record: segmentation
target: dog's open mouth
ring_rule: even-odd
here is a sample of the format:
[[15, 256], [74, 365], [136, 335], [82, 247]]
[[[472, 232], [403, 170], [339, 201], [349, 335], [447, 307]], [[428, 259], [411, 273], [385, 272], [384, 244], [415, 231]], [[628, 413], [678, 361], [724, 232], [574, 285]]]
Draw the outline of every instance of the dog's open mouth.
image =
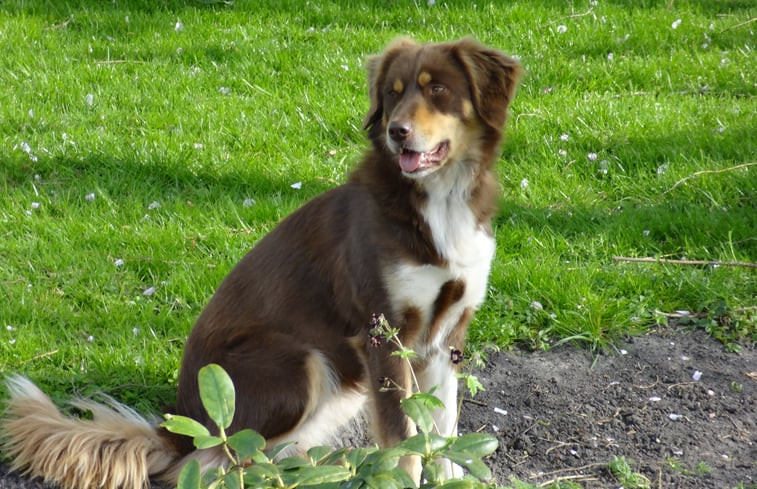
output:
[[448, 153], [449, 145], [449, 141], [444, 141], [430, 151], [424, 152], [419, 152], [406, 148], [400, 148], [399, 163], [402, 171], [408, 173], [414, 173], [438, 166], [444, 159]]

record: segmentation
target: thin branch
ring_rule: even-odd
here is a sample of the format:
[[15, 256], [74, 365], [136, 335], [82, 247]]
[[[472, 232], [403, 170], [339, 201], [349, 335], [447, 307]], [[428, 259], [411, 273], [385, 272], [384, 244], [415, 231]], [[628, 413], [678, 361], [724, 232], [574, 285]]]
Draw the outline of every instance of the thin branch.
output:
[[105, 60], [95, 61], [96, 64], [123, 64], [127, 63], [140, 64], [146, 64], [146, 61], [134, 60], [116, 59], [118, 60]]
[[729, 266], [738, 267], [757, 268], [757, 263], [732, 261], [702, 260], [672, 259], [668, 259], [649, 257], [630, 257], [614, 256], [612, 260], [619, 262], [653, 263], [664, 264], [689, 265], [702, 266], [700, 265], [715, 266]]
[[724, 32], [728, 30], [737, 28], [748, 24], [753, 22], [757, 20], [757, 17], [755, 17], [743, 22], [727, 27], [721, 30], [720, 33]]
[[586, 11], [586, 12], [578, 14], [573, 14], [568, 16], [562, 17], [545, 24], [545, 26], [553, 25], [564, 20], [583, 17], [589, 15], [593, 14], [593, 6]]
[[704, 174], [716, 174], [757, 165], [757, 162], [750, 162], [737, 165], [727, 168], [716, 170], [706, 170], [698, 171], [688, 176], [683, 178], [677, 182], [669, 189], [664, 192], [663, 191], [663, 195], [669, 193], [681, 184], [690, 179]]
[[57, 349], [50, 351], [40, 354], [39, 354], [20, 363], [16, 364], [18, 366], [25, 365], [34, 361], [54, 355], [58, 353], [60, 351]]

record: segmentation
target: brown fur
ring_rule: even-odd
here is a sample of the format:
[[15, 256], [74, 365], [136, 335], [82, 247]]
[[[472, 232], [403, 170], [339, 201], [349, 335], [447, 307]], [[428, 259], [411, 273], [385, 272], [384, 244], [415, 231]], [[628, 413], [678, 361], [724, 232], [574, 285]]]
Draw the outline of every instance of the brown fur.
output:
[[[448, 351], [463, 348], [466, 327], [484, 296], [490, 261], [494, 251], [490, 221], [496, 209], [497, 184], [492, 169], [520, 70], [517, 62], [468, 38], [452, 43], [420, 45], [401, 38], [367, 61], [370, 107], [365, 123], [372, 145], [348, 182], [308, 202], [261, 240], [228, 275], [198, 319], [186, 343], [179, 381], [175, 414], [190, 416], [213, 428], [199, 400], [197, 371], [208, 363], [219, 363], [232, 377], [237, 392], [236, 416], [228, 432], [251, 427], [273, 442], [297, 441], [296, 451], [327, 440], [328, 435], [357, 413], [365, 398], [370, 399], [373, 431], [382, 445], [391, 445], [415, 433], [415, 426], [400, 410], [400, 400], [414, 389], [408, 363], [391, 354], [397, 347], [388, 341], [376, 346], [369, 340], [370, 317], [383, 312], [405, 345], [420, 353], [415, 366], [423, 389], [439, 384], [443, 399], [453, 405], [457, 389]], [[63, 416], [31, 382], [18, 378], [10, 380], [12, 395], [2, 427], [6, 437], [5, 450], [14, 458], [13, 466], [68, 488], [141, 488], [151, 475], [173, 480], [186, 459], [197, 458], [207, 465], [221, 462], [217, 451], [195, 452], [189, 440], [155, 428], [118, 403], [106, 408], [88, 402], [85, 407], [96, 410], [94, 421], [82, 421]], [[441, 434], [455, 434], [454, 405], [437, 414]], [[417, 457], [400, 461], [416, 480], [421, 476]], [[395, 389], [383, 389], [379, 379], [390, 379]]]

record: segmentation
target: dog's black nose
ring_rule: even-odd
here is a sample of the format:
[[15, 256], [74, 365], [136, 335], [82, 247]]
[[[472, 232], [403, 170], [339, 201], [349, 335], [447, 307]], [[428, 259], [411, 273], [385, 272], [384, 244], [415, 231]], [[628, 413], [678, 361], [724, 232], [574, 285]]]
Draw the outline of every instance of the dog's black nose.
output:
[[403, 142], [408, 139], [408, 138], [412, 132], [412, 125], [408, 122], [402, 122], [394, 121], [389, 124], [388, 129], [389, 136], [396, 142]]

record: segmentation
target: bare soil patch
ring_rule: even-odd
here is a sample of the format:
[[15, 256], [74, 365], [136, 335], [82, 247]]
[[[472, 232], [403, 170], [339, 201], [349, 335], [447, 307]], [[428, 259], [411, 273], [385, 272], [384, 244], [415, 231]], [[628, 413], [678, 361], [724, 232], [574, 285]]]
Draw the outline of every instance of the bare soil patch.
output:
[[[691, 332], [678, 328], [665, 328], [631, 338], [618, 347], [618, 352], [594, 358], [588, 351], [572, 346], [561, 346], [546, 352], [511, 351], [492, 354], [483, 369], [476, 373], [486, 390], [462, 404], [460, 432], [483, 431], [496, 435], [501, 446], [488, 461], [500, 485], [507, 485], [512, 477], [538, 485], [557, 480], [572, 480], [586, 488], [618, 488], [620, 484], [606, 466], [616, 456], [632, 461], [633, 470], [649, 478], [652, 488], [681, 489], [704, 489], [757, 488], [757, 351], [752, 344], [738, 353], [727, 353], [721, 344], [700, 331]], [[40, 482], [20, 477], [0, 465], [0, 489], [28, 489], [49, 487]]]
[[649, 478], [652, 488], [712, 489], [716, 488], [757, 487], [757, 384], [757, 354], [753, 346], [736, 353], [727, 353], [721, 344], [700, 331], [692, 332], [678, 328], [658, 330], [628, 339], [615, 354], [593, 358], [588, 351], [569, 346], [555, 348], [547, 352], [503, 352], [492, 356], [478, 377], [487, 390], [462, 406], [461, 429], [465, 431], [484, 431], [497, 435], [501, 446], [489, 462], [501, 485], [514, 477], [536, 484], [559, 479], [574, 480], [586, 488], [613, 488], [621, 486], [606, 467], [615, 455], [633, 462], [633, 470]]

